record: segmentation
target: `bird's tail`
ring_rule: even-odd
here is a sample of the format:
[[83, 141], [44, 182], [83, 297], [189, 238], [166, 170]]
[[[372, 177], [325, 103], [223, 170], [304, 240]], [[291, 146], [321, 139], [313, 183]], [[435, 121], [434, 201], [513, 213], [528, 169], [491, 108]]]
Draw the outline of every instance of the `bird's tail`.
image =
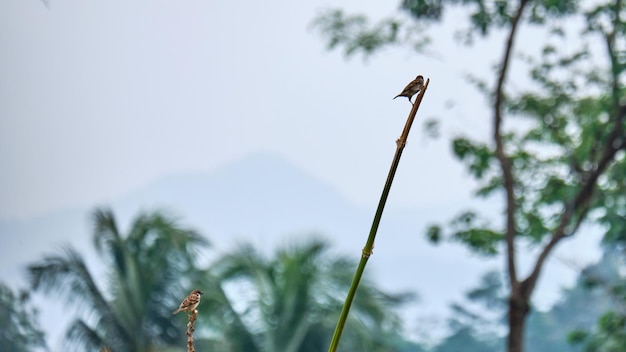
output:
[[172, 314], [173, 315], [175, 315], [181, 311], [181, 309], [179, 308], [175, 310]]
[[402, 96], [400, 94], [396, 96], [391, 100], [393, 100], [397, 98], [397, 97]]

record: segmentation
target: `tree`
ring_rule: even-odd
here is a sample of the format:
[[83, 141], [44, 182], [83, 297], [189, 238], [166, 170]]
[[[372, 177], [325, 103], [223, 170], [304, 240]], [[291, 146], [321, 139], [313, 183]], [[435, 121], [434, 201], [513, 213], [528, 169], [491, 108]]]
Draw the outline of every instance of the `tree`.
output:
[[[204, 340], [207, 349], [224, 351], [269, 352], [277, 351], [290, 352], [305, 352], [324, 351], [331, 336], [342, 304], [342, 294], [350, 285], [354, 263], [345, 259], [331, 256], [328, 252], [329, 246], [324, 241], [314, 240], [300, 245], [279, 249], [269, 258], [261, 254], [250, 245], [242, 245], [234, 251], [225, 255], [212, 265], [206, 278], [208, 282], [199, 284], [207, 288], [200, 310], [200, 315], [207, 314], [209, 325], [204, 327], [213, 338]], [[391, 310], [407, 300], [409, 295], [389, 295], [378, 290], [367, 279], [355, 299], [354, 315], [348, 323], [352, 328], [346, 339], [347, 350], [358, 351], [397, 351], [408, 350], [408, 344], [401, 342], [399, 319]]]
[[[494, 85], [474, 76], [470, 79], [486, 97], [490, 108], [491, 140], [479, 141], [458, 135], [452, 142], [454, 153], [480, 185], [475, 196], [486, 198], [500, 195], [504, 200], [502, 225], [494, 225], [476, 209], [471, 209], [454, 218], [447, 227], [450, 238], [463, 243], [476, 252], [489, 256], [504, 252], [509, 286], [507, 347], [509, 352], [523, 352], [525, 322], [530, 310], [530, 300], [547, 258], [561, 241], [576, 234], [583, 224], [594, 223], [601, 226], [607, 238], [625, 236], [626, 220], [626, 108], [624, 84], [626, 25], [623, 19], [624, 5], [622, 0], [589, 1], [563, 0], [458, 1], [452, 0], [402, 0], [401, 8], [416, 24], [392, 18], [371, 26], [365, 16], [346, 16], [339, 9], [322, 15], [314, 21], [329, 40], [329, 47], [344, 46], [348, 55], [361, 52], [369, 54], [386, 45], [412, 43], [417, 36], [424, 43], [423, 30], [415, 31], [415, 25], [425, 26], [442, 20], [445, 9], [458, 4], [468, 9], [470, 27], [464, 34], [470, 46], [476, 35], [487, 36], [493, 31], [504, 30], [506, 38], [494, 75]], [[514, 61], [514, 44], [525, 26], [541, 27], [546, 35], [536, 41], [542, 46], [540, 57], [523, 55], [522, 68], [527, 68], [533, 85], [526, 91], [516, 92], [508, 88], [510, 68]], [[517, 261], [520, 246], [533, 246], [538, 252], [529, 274], [525, 277], [520, 274]], [[426, 233], [434, 243], [445, 237], [443, 225], [432, 225]], [[568, 52], [564, 43], [572, 45], [572, 36], [580, 47]]]
[[17, 294], [13, 292], [10, 288], [3, 283], [0, 283], [0, 346], [7, 351], [22, 352], [33, 351], [39, 348], [47, 350], [43, 332], [41, 330], [37, 321], [37, 311], [29, 304], [29, 296], [27, 292], [23, 291]]
[[60, 296], [70, 305], [77, 307], [88, 319], [76, 318], [66, 332], [66, 340], [69, 346], [79, 350], [97, 350], [107, 347], [115, 351], [155, 351], [157, 347], [175, 344], [184, 345], [184, 328], [179, 320], [172, 317], [172, 311], [177, 307], [181, 297], [186, 297], [190, 281], [198, 271], [196, 259], [197, 252], [208, 245], [208, 241], [192, 230], [180, 227], [173, 219], [160, 212], [141, 214], [135, 218], [127, 236], [122, 236], [117, 225], [112, 211], [108, 209], [96, 209], [93, 215], [94, 225], [93, 239], [96, 250], [107, 266], [107, 287], [105, 292], [97, 284], [82, 258], [76, 251], [69, 247], [60, 254], [46, 257], [42, 260], [29, 266], [30, 277], [33, 289]]

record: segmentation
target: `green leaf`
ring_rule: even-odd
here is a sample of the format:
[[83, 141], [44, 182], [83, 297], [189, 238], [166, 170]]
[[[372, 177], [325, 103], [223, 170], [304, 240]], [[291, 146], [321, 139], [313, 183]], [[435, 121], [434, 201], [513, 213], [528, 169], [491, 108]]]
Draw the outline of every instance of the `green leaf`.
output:
[[432, 225], [428, 227], [426, 232], [426, 236], [429, 241], [434, 244], [439, 244], [441, 240], [442, 236], [442, 230], [440, 226], [438, 225]]
[[575, 345], [583, 343], [587, 338], [588, 338], [589, 334], [587, 331], [581, 330], [574, 330], [568, 334], [567, 339], [569, 343]]
[[486, 145], [473, 142], [465, 138], [456, 138], [453, 142], [453, 151], [455, 156], [466, 163], [468, 165], [470, 173], [477, 178], [481, 178], [490, 167], [494, 157], [493, 151]]
[[460, 214], [451, 221], [450, 226], [453, 232], [452, 237], [455, 240], [463, 243], [478, 253], [488, 256], [494, 255], [498, 253], [498, 247], [503, 239], [503, 234], [488, 228], [488, 224], [485, 220], [481, 220], [475, 212], [471, 211], [467, 211]]

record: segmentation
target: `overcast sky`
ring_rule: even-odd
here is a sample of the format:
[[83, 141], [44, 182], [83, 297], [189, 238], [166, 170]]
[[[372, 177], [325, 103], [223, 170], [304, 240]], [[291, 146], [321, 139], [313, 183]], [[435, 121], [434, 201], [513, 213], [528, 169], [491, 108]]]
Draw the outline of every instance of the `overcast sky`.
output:
[[[465, 130], [476, 135], [489, 131], [488, 120], [477, 109], [483, 101], [461, 78], [471, 68], [473, 59], [488, 60], [488, 55], [472, 55], [471, 49], [462, 63], [445, 54], [445, 45], [433, 46], [439, 57], [419, 56], [405, 48], [385, 50], [366, 61], [359, 57], [347, 60], [338, 52], [327, 52], [321, 36], [309, 26], [314, 16], [332, 2], [307, 2], [271, 1], [267, 2], [151, 1], [78, 1], [52, 0], [48, 9], [36, 0], [1, 2], [0, 7], [0, 42], [3, 54], [0, 68], [0, 158], [3, 168], [0, 178], [0, 219], [23, 218], [76, 204], [85, 205], [108, 200], [165, 175], [216, 168], [226, 162], [259, 151], [275, 152], [333, 185], [358, 204], [374, 204], [395, 148], [394, 142], [401, 131], [409, 106], [405, 99], [391, 100], [418, 72], [433, 80], [419, 118], [443, 117], [448, 132]], [[430, 185], [403, 192], [398, 201], [409, 204], [451, 201], [468, 195], [462, 169], [451, 160], [447, 142], [426, 143], [418, 123], [410, 140], [402, 173], [411, 184]], [[334, 3], [352, 12], [367, 11], [379, 17], [395, 12], [396, 3], [345, 1]], [[447, 32], [440, 29], [443, 44], [454, 44]], [[454, 102], [454, 109], [444, 109], [444, 102]]]
[[[48, 8], [39, 0], [10, 0], [0, 2], [0, 179], [0, 220], [24, 220], [70, 207], [90, 207], [116, 199], [137, 188], [168, 175], [213, 170], [229, 162], [257, 152], [274, 152], [339, 190], [357, 206], [375, 207], [410, 105], [403, 99], [390, 99], [419, 73], [431, 80], [394, 184], [393, 207], [456, 204], [468, 201], [473, 185], [459, 164], [452, 159], [447, 138], [461, 134], [478, 138], [490, 134], [489, 113], [482, 98], [462, 77], [467, 74], [487, 75], [500, 53], [502, 37], [496, 36], [471, 48], [461, 47], [453, 39], [454, 31], [464, 24], [455, 20], [429, 31], [434, 40], [430, 56], [418, 55], [406, 48], [385, 49], [367, 60], [357, 57], [346, 59], [338, 52], [328, 52], [319, 33], [311, 28], [311, 20], [322, 10], [334, 5], [350, 12], [364, 12], [376, 18], [396, 13], [399, 1], [164, 1], [158, 0], [122, 1], [49, 0]], [[435, 117], [442, 119], [442, 140], [428, 141], [421, 131], [421, 120]], [[532, 38], [521, 42], [517, 48], [536, 50]], [[512, 86], [523, 84], [525, 77], [511, 76]], [[582, 252], [577, 256], [591, 259], [597, 252]]]

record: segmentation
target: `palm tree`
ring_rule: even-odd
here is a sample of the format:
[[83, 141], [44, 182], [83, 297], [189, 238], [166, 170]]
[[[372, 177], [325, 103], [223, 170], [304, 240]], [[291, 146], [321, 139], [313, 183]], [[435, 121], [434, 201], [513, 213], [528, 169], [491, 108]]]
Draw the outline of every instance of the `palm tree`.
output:
[[[207, 314], [211, 316], [205, 328], [213, 338], [203, 340], [207, 347], [222, 351], [251, 352], [303, 352], [326, 351], [354, 271], [355, 263], [344, 258], [334, 257], [328, 254], [329, 245], [318, 239], [303, 244], [277, 250], [271, 258], [264, 257], [250, 245], [243, 245], [233, 252], [225, 255], [210, 268], [203, 287], [212, 286], [203, 297], [200, 314]], [[391, 310], [408, 299], [409, 295], [388, 295], [378, 290], [366, 279], [361, 285], [355, 299], [342, 347], [351, 351], [392, 351], [387, 338], [398, 337], [399, 319]]]
[[88, 319], [76, 318], [66, 332], [67, 347], [79, 350], [97, 350], [107, 347], [114, 351], [144, 352], [155, 351], [160, 347], [183, 342], [181, 321], [172, 318], [171, 312], [177, 305], [180, 298], [185, 296], [189, 285], [198, 271], [196, 263], [198, 251], [208, 246], [208, 241], [192, 230], [180, 227], [172, 218], [160, 212], [144, 213], [135, 218], [127, 235], [122, 237], [111, 209], [96, 209], [93, 214], [94, 228], [93, 241], [97, 252], [107, 267], [107, 286], [105, 291], [98, 287], [81, 256], [70, 247], [66, 247], [61, 254], [49, 256], [29, 266], [30, 279], [33, 289], [60, 296], [73, 306], [78, 307]]

